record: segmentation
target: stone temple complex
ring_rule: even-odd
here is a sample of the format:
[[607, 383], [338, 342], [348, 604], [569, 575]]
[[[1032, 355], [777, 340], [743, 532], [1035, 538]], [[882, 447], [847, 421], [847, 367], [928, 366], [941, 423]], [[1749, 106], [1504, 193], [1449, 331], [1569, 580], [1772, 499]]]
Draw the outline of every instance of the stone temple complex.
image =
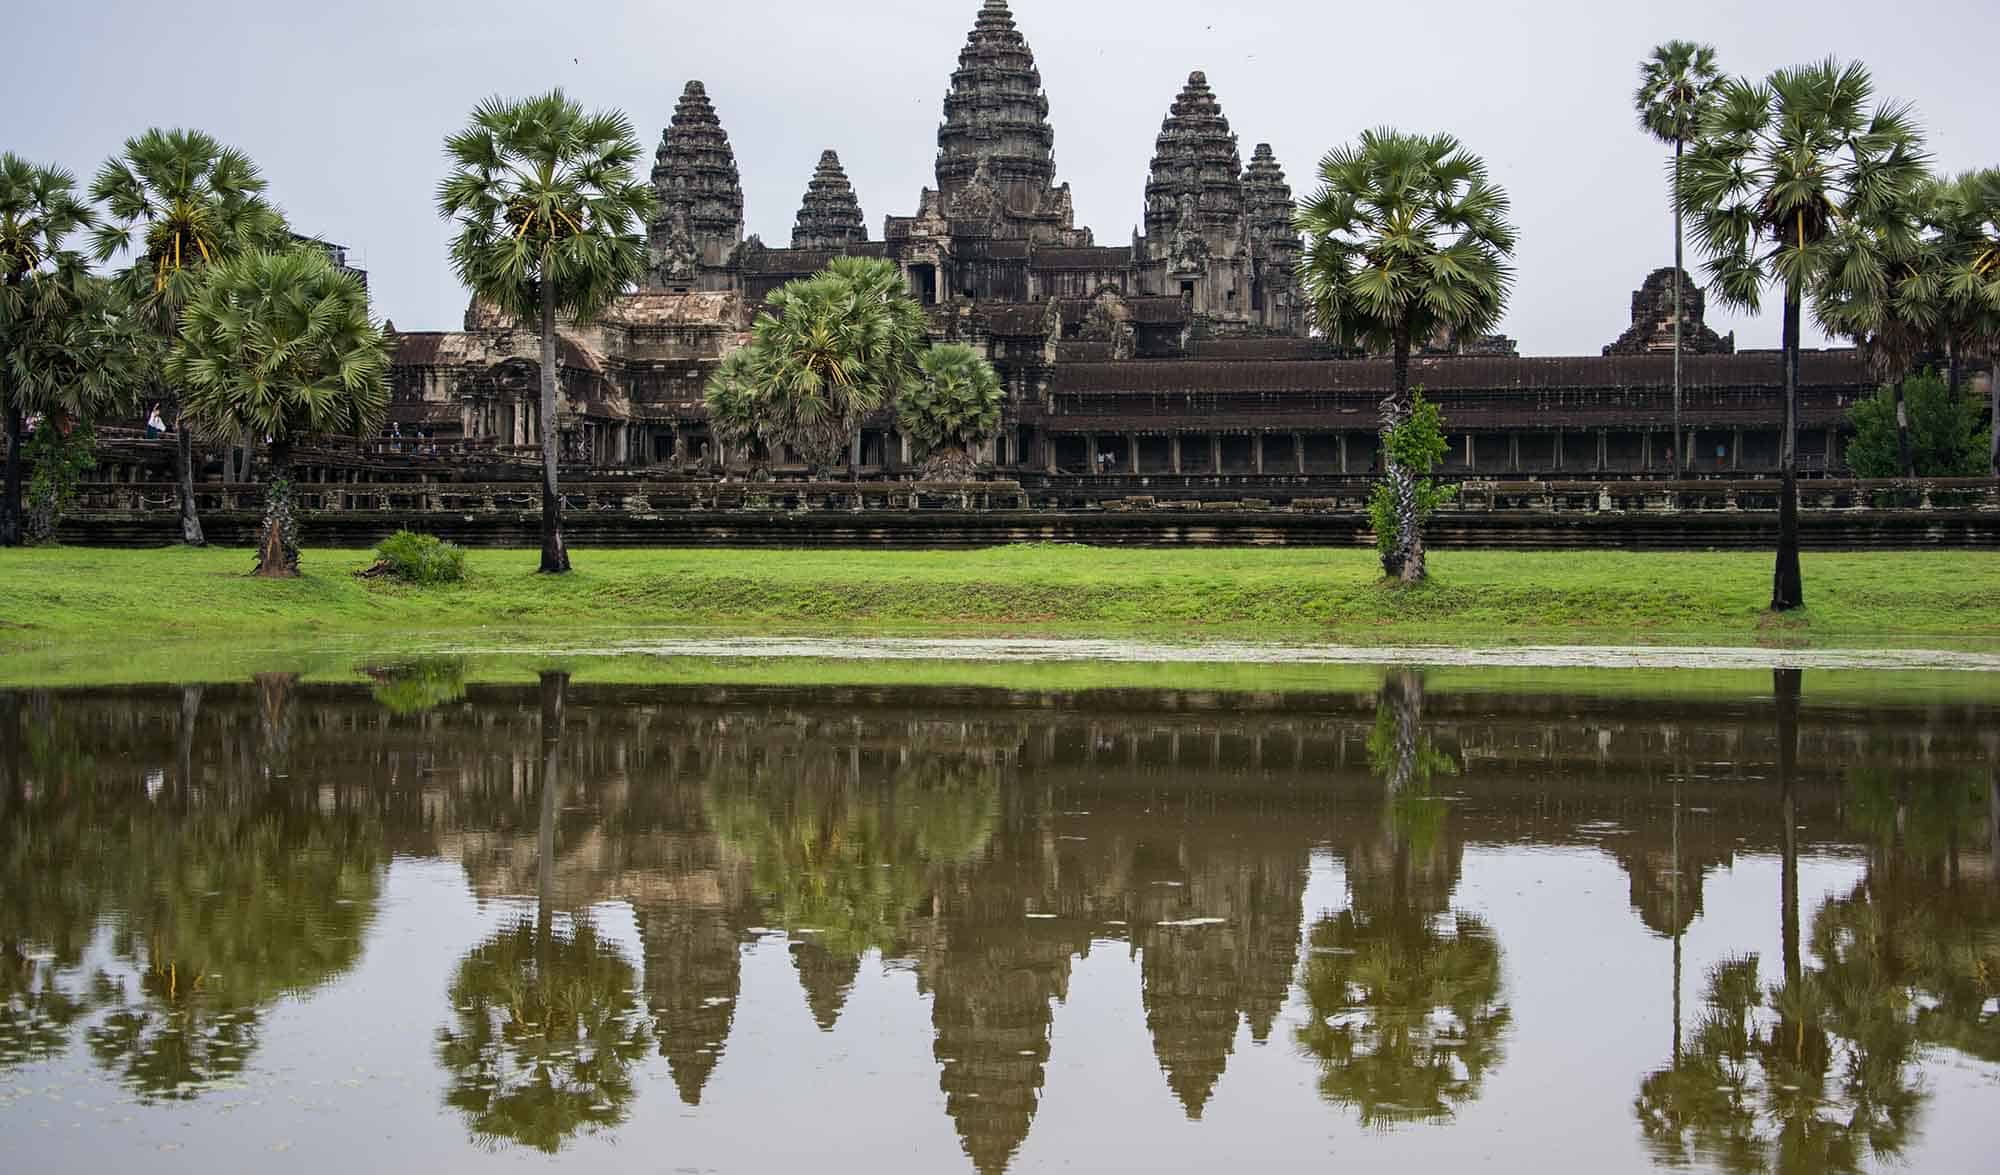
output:
[[[1133, 179], [1145, 211], [1131, 240], [1107, 245], [1075, 222], [1071, 192], [1058, 178], [1049, 105], [1032, 51], [1005, 0], [984, 0], [946, 87], [932, 186], [917, 193], [912, 210], [870, 224], [833, 148], [812, 164], [788, 243], [746, 236], [744, 193], [725, 114], [700, 81], [688, 82], [660, 142], [651, 179], [658, 195], [647, 280], [594, 323], [561, 331], [562, 443], [571, 462], [700, 475], [727, 463], [704, 421], [703, 386], [719, 359], [744, 342], [758, 307], [770, 292], [844, 254], [893, 259], [930, 315], [933, 337], [975, 345], [992, 360], [1009, 394], [1001, 430], [983, 457], [995, 471], [1033, 489], [1199, 478], [1211, 489], [1232, 479], [1309, 478], [1367, 474], [1374, 464], [1376, 405], [1389, 383], [1387, 361], [1340, 352], [1314, 337], [1296, 272], [1303, 244], [1292, 225], [1293, 185], [1271, 147], [1258, 143], [1246, 160], [1221, 98], [1199, 70], [1164, 105], [1149, 175]], [[1630, 325], [1596, 357], [1521, 358], [1508, 338], [1435, 339], [1418, 358], [1412, 376], [1443, 409], [1452, 435], [1450, 474], [1488, 476], [1668, 474], [1679, 448], [1698, 473], [1750, 473], [1775, 467], [1782, 416], [1781, 367], [1774, 353], [1740, 353], [1703, 323], [1703, 294], [1684, 273], [1686, 438], [1672, 436], [1672, 268], [1652, 273], [1633, 297]], [[538, 444], [538, 350], [533, 332], [475, 304], [459, 332], [398, 334], [392, 417], [402, 430], [498, 450]], [[1800, 455], [1805, 470], [1840, 471], [1845, 412], [1874, 382], [1857, 354], [1833, 350], [1803, 357]], [[907, 473], [908, 451], [884, 412], [865, 427], [859, 457], [868, 476]]]

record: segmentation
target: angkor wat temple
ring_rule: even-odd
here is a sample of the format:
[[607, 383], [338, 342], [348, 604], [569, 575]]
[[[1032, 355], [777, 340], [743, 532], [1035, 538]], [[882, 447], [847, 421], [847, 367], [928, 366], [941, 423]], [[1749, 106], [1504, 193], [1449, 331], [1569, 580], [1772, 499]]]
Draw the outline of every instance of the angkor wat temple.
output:
[[[1143, 230], [1112, 246], [1075, 224], [1069, 187], [1057, 182], [1049, 108], [1032, 52], [1004, 0], [984, 0], [947, 87], [933, 187], [918, 193], [914, 214], [887, 216], [877, 241], [833, 149], [813, 165], [788, 248], [745, 235], [743, 187], [723, 118], [701, 82], [689, 82], [659, 146], [652, 180], [659, 197], [648, 280], [595, 323], [562, 330], [563, 439], [570, 461], [598, 467], [702, 474], [724, 464], [706, 426], [702, 392], [711, 369], [743, 339], [764, 296], [843, 253], [894, 259], [931, 315], [932, 335], [982, 348], [1009, 390], [1002, 430], [983, 456], [997, 472], [1036, 487], [1136, 485], [1171, 493], [1177, 480], [1249, 493], [1266, 480], [1367, 474], [1374, 462], [1376, 405], [1390, 378], [1388, 361], [1340, 353], [1312, 336], [1295, 269], [1301, 249], [1287, 176], [1268, 145], [1256, 145], [1247, 164], [1218, 97], [1199, 71], [1167, 105], [1144, 195]], [[1624, 477], [1671, 470], [1672, 269], [1660, 269], [1634, 295], [1630, 326], [1597, 357], [1521, 358], [1508, 338], [1433, 339], [1415, 365], [1415, 378], [1442, 407], [1452, 434], [1451, 475]], [[476, 304], [459, 332], [399, 334], [393, 418], [402, 430], [498, 450], [538, 443], [538, 351], [533, 333]], [[1700, 475], [1773, 469], [1783, 415], [1776, 353], [1741, 353], [1704, 324], [1702, 293], [1686, 276], [1686, 451]], [[1808, 472], [1841, 470], [1844, 413], [1875, 382], [1855, 351], [1808, 353], [1803, 360], [1801, 464]], [[871, 477], [903, 472], [909, 455], [886, 412], [865, 427], [858, 462]]]

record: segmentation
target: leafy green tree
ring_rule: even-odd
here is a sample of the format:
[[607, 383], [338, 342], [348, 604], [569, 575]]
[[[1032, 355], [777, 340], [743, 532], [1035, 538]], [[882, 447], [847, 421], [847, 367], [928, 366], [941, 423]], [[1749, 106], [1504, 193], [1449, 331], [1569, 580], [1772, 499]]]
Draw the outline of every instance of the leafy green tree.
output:
[[436, 201], [442, 215], [458, 223], [450, 254], [457, 274], [472, 292], [540, 331], [540, 426], [543, 456], [542, 573], [561, 574], [571, 569], [561, 527], [562, 500], [558, 484], [561, 413], [556, 327], [559, 316], [586, 324], [644, 274], [647, 257], [645, 229], [654, 208], [653, 189], [634, 172], [642, 151], [626, 115], [610, 111], [587, 113], [560, 90], [522, 100], [488, 99], [475, 109], [470, 125], [445, 141], [452, 169], [440, 185]]
[[1856, 432], [1848, 447], [1848, 462], [1858, 476], [1870, 478], [1905, 476], [1940, 477], [1977, 477], [1986, 467], [1986, 436], [1980, 406], [1973, 397], [1953, 393], [1944, 377], [1929, 370], [1901, 384], [1902, 396], [1887, 386], [1849, 410]]
[[[103, 208], [103, 220], [94, 234], [93, 254], [100, 264], [127, 252], [131, 263], [121, 276], [127, 292], [165, 348], [179, 335], [183, 308], [196, 296], [210, 266], [250, 250], [283, 248], [290, 234], [282, 216], [263, 196], [266, 184], [249, 157], [200, 131], [152, 129], [127, 141], [121, 154], [106, 162], [93, 181], [89, 196]], [[183, 541], [198, 546], [205, 542], [194, 498], [194, 450], [190, 430], [177, 427], [177, 461]]]
[[1893, 103], [1871, 105], [1873, 84], [1865, 67], [1828, 62], [1779, 70], [1762, 83], [1740, 78], [1723, 82], [1685, 165], [1679, 193], [1684, 210], [1695, 218], [1695, 240], [1708, 258], [1714, 289], [1724, 302], [1756, 311], [1764, 285], [1776, 283], [1783, 289], [1785, 420], [1780, 449], [1783, 480], [1772, 610], [1785, 611], [1803, 607], [1796, 474], [1797, 390], [1803, 302], [1831, 263], [1835, 225], [1843, 222], [1880, 223], [1913, 192], [1926, 173], [1922, 139], [1909, 108]]
[[[1404, 520], [1414, 516], [1420, 528], [1439, 508], [1456, 497], [1457, 487], [1438, 483], [1428, 475], [1443, 459], [1448, 449], [1441, 411], [1416, 389], [1408, 416], [1383, 433], [1384, 450], [1392, 463], [1412, 476], [1379, 482], [1371, 490], [1369, 513], [1378, 548], [1387, 569], [1399, 549], [1405, 549]], [[1405, 494], [1414, 498], [1414, 503], [1405, 500]]]
[[755, 323], [747, 357], [724, 366], [711, 381], [709, 399], [727, 418], [743, 416], [745, 390], [758, 437], [773, 450], [790, 445], [817, 476], [825, 476], [846, 462], [852, 471], [861, 424], [869, 413], [898, 400], [919, 382], [919, 357], [926, 340], [927, 320], [923, 310], [908, 294], [897, 264], [883, 259], [841, 257], [813, 277], [796, 280], [773, 292]]
[[181, 338], [167, 360], [166, 375], [183, 389], [185, 423], [220, 441], [267, 436], [273, 475], [259, 547], [258, 574], [287, 579], [298, 575], [298, 543], [292, 502], [291, 457], [296, 442], [332, 433], [365, 437], [377, 431], [388, 404], [388, 351], [379, 325], [370, 319], [366, 292], [357, 276], [336, 268], [317, 248], [299, 247], [276, 253], [257, 251], [236, 256], [213, 268], [205, 285], [184, 310]]
[[[1720, 78], [1713, 46], [1674, 39], [1658, 46], [1640, 66], [1640, 83], [1633, 98], [1642, 130], [1674, 149], [1672, 190], [1679, 191], [1685, 147], [1699, 131], [1701, 120], [1712, 103]], [[1673, 295], [1674, 337], [1673, 405], [1674, 451], [1681, 455], [1681, 469], [1686, 469], [1690, 451], [1682, 423], [1683, 389], [1683, 287], [1685, 280], [1684, 213], [1677, 197], [1674, 204], [1674, 255], [1675, 277]]]
[[940, 344], [923, 353], [919, 361], [920, 376], [904, 391], [896, 406], [899, 426], [912, 443], [912, 456], [922, 463], [925, 477], [944, 479], [969, 479], [976, 470], [973, 448], [996, 433], [1005, 396], [1000, 380], [988, 361], [973, 348], [960, 344]]
[[[1486, 165], [1450, 135], [1412, 135], [1386, 129], [1364, 132], [1359, 143], [1334, 149], [1319, 165], [1320, 188], [1298, 211], [1295, 224], [1308, 237], [1303, 279], [1319, 328], [1336, 343], [1362, 345], [1393, 355], [1392, 387], [1381, 408], [1384, 440], [1410, 413], [1409, 362], [1412, 349], [1444, 334], [1486, 332], [1500, 321], [1511, 287], [1516, 231], [1507, 221], [1508, 197], [1488, 176]], [[1401, 515], [1396, 549], [1384, 559], [1386, 572], [1410, 582], [1422, 581], [1426, 572], [1416, 475], [1389, 456], [1384, 470]]]
[[22, 483], [25, 419], [39, 413], [48, 422], [42, 435], [44, 446], [66, 426], [123, 406], [134, 396], [147, 353], [135, 333], [130, 309], [105, 283], [89, 274], [82, 255], [67, 247], [70, 236], [95, 226], [94, 212], [74, 193], [75, 179], [62, 169], [41, 167], [10, 153], [0, 154], [0, 411], [4, 411], [6, 445], [4, 497], [0, 497], [0, 546], [23, 542]]

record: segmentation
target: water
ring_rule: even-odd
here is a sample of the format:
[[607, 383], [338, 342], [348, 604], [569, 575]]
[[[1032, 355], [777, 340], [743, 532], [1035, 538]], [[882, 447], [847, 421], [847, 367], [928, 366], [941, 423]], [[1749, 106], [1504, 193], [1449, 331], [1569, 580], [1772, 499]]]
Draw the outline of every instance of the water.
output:
[[1783, 669], [1764, 688], [1587, 690], [1383, 669], [1378, 687], [1327, 692], [596, 686], [466, 686], [447, 660], [379, 674], [374, 685], [309, 685], [275, 674], [237, 686], [0, 693], [0, 1145], [14, 1169], [483, 1171], [529, 1163], [592, 1171], [959, 1171], [1296, 1169], [1805, 1171], [1986, 1169], [2000, 1075], [2000, 883], [1993, 854], [2000, 705], [1977, 690], [1882, 698]]

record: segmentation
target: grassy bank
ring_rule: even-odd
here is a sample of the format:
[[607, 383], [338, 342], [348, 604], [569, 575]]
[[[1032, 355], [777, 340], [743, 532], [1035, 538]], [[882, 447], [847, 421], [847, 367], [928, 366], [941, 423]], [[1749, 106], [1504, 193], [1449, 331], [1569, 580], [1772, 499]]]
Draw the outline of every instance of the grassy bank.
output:
[[370, 557], [357, 551], [308, 551], [305, 578], [284, 584], [250, 579], [246, 551], [44, 549], [0, 552], [0, 650], [14, 656], [86, 644], [135, 650], [185, 639], [220, 646], [338, 639], [373, 644], [416, 633], [446, 639], [673, 626], [732, 632], [853, 630], [1422, 643], [1791, 643], [1925, 646], [2000, 639], [2000, 553], [1924, 552], [1808, 555], [1805, 565], [1808, 610], [1779, 621], [1766, 614], [1771, 559], [1755, 553], [1496, 552], [1446, 551], [1433, 555], [1433, 583], [1414, 590], [1384, 583], [1369, 552], [1341, 550], [1105, 550], [1070, 547], [1021, 547], [971, 552], [580, 550], [571, 577], [537, 577], [531, 551], [473, 551], [467, 583], [418, 590], [353, 578]]

